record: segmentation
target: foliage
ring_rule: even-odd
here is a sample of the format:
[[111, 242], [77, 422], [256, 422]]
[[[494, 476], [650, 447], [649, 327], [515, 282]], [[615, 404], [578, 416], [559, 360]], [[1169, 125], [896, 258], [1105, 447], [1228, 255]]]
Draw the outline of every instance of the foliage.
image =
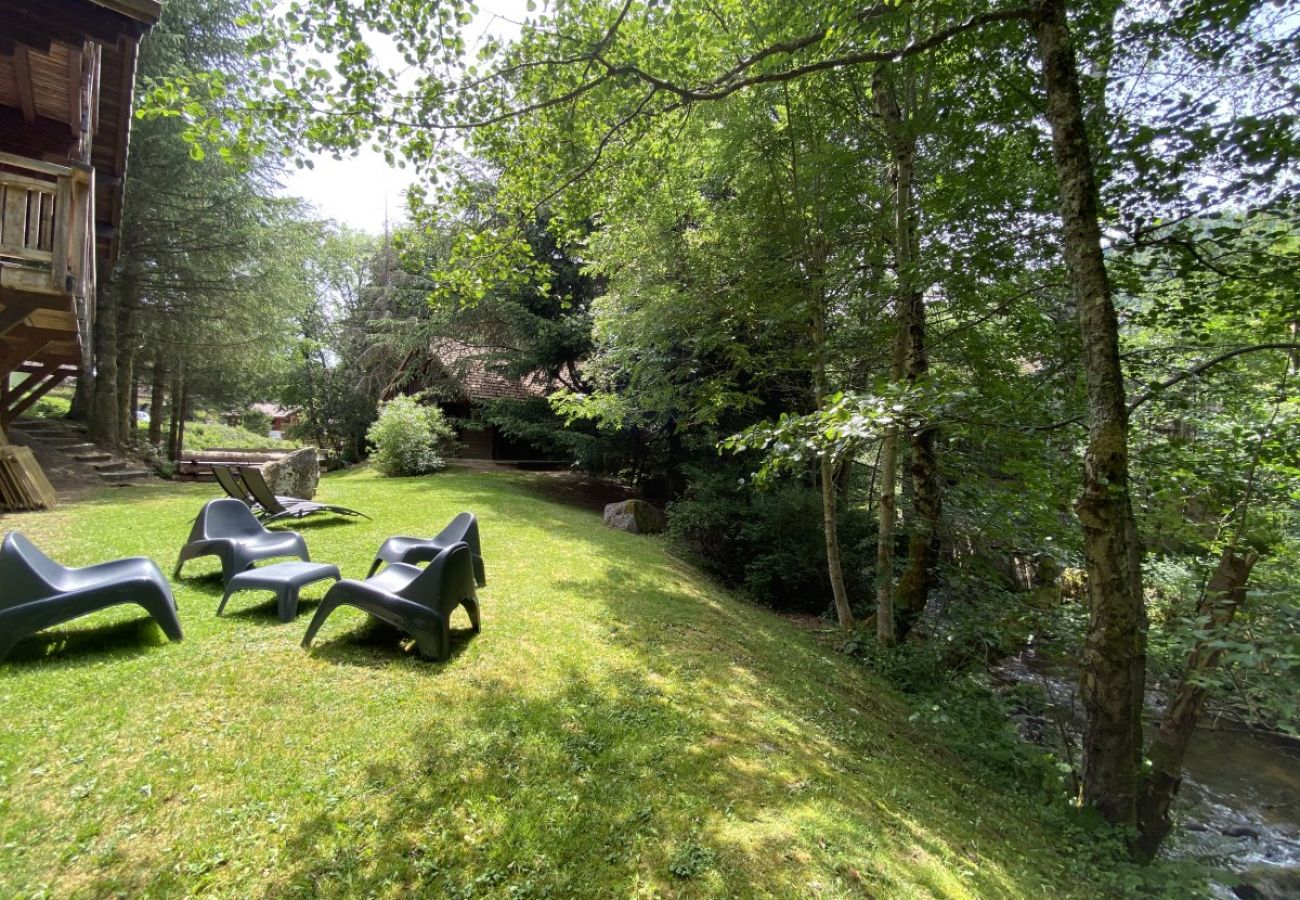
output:
[[240, 416], [240, 426], [246, 430], [256, 434], [269, 436], [273, 418], [264, 412], [255, 409], [246, 411]]
[[[759, 451], [764, 455], [756, 476], [762, 482], [781, 472], [799, 471], [823, 455], [830, 455], [835, 463], [861, 455], [869, 447], [878, 444], [885, 430], [895, 423], [905, 422], [912, 429], [921, 425], [914, 405], [911, 411], [904, 402], [891, 402], [889, 398], [837, 392], [825, 399], [823, 408], [802, 416], [784, 412], [776, 421], [756, 424], [720, 442], [720, 449], [736, 452]], [[899, 400], [907, 399], [906, 392], [892, 390]]]
[[421, 403], [416, 397], [400, 396], [381, 404], [376, 421], [367, 430], [367, 438], [375, 446], [371, 459], [376, 469], [386, 476], [395, 477], [421, 475], [445, 468], [445, 459], [455, 442], [455, 434], [438, 407]]
[[[746, 467], [733, 464], [720, 470], [691, 472], [690, 485], [683, 497], [668, 506], [668, 540], [676, 551], [700, 565], [723, 584], [735, 588], [754, 601], [779, 610], [819, 613], [827, 609], [831, 595], [821, 524], [821, 498], [816, 488], [806, 483], [782, 482], [760, 490], [746, 480]], [[874, 526], [868, 513], [859, 507], [843, 507], [840, 518], [840, 533], [846, 559], [845, 571], [853, 597], [866, 598], [873, 574]]]
[[68, 414], [71, 404], [71, 398], [50, 393], [39, 399], [23, 414], [23, 418], [65, 418]]

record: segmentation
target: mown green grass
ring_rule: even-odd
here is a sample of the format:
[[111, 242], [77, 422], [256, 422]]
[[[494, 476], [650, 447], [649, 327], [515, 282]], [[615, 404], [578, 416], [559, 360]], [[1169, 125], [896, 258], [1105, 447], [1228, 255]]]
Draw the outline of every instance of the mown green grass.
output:
[[[104, 612], [20, 643], [0, 672], [0, 896], [436, 897], [993, 897], [1096, 896], [1051, 818], [1020, 798], [981, 784], [978, 771], [943, 748], [942, 734], [910, 721], [897, 697], [854, 664], [772, 614], [737, 601], [664, 552], [661, 540], [607, 531], [595, 513], [547, 501], [527, 475], [455, 473], [391, 481], [354, 470], [326, 478], [321, 497], [370, 512], [374, 522], [323, 521], [301, 525], [315, 559], [339, 562], [346, 576], [361, 577], [383, 536], [432, 533], [461, 508], [479, 514], [488, 566], [482, 635], [454, 637], [451, 660], [432, 664], [354, 610], [335, 613], [310, 653], [298, 647], [313, 601], [294, 624], [279, 624], [267, 594], [238, 594], [221, 620], [213, 616], [220, 594], [215, 560], [198, 561], [175, 586], [187, 639], [172, 645], [135, 608]], [[168, 568], [210, 486], [129, 488], [48, 513], [6, 518], [62, 561], [74, 564], [143, 553]]]

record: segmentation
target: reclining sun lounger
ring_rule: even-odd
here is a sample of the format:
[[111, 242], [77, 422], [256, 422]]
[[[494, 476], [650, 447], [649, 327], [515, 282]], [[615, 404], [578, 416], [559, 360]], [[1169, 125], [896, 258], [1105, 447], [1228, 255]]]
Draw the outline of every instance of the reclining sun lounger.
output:
[[10, 531], [0, 545], [0, 646], [0, 661], [4, 658], [18, 640], [47, 628], [118, 604], [135, 603], [144, 608], [158, 623], [168, 638], [177, 642], [183, 638], [175, 601], [169, 585], [155, 563], [145, 558], [127, 558], [81, 568], [64, 567], [46, 556], [21, 534]]
[[[218, 483], [229, 497], [240, 501], [251, 507], [255, 506], [256, 502], [241, 478], [237, 468], [225, 465], [215, 464], [211, 467], [215, 478]], [[304, 502], [298, 498], [276, 495], [276, 499], [282, 503], [297, 502]]]
[[348, 508], [301, 499], [276, 497], [272, 492], [260, 470], [254, 467], [246, 467], [238, 470], [238, 474], [243, 483], [248, 489], [254, 501], [262, 510], [261, 518], [263, 522], [270, 522], [285, 518], [300, 518], [317, 513], [326, 512], [339, 514], [351, 517], [358, 516], [369, 519], [367, 515]]
[[402, 563], [394, 563], [378, 574], [363, 581], [345, 579], [333, 585], [320, 603], [303, 640], [303, 647], [307, 648], [328, 616], [341, 605], [349, 605], [360, 609], [405, 631], [415, 637], [421, 655], [442, 661], [448, 657], [450, 649], [449, 618], [458, 606], [463, 606], [468, 614], [475, 634], [480, 631], [480, 612], [476, 594], [472, 556], [467, 543], [456, 543], [440, 552], [425, 569]]

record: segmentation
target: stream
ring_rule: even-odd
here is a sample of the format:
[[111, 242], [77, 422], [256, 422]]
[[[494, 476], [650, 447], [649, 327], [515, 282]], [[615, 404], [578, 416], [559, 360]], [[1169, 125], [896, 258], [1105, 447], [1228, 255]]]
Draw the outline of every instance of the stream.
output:
[[[1215, 897], [1287, 900], [1300, 897], [1300, 746], [1244, 730], [1198, 728], [1185, 759], [1183, 783], [1173, 811], [1177, 824], [1163, 852], [1168, 857], [1194, 860], [1224, 873], [1212, 886]], [[1049, 709], [1046, 716], [1018, 708], [1013, 715], [1023, 738], [1038, 743], [1059, 744], [1059, 720], [1076, 739], [1081, 728], [1081, 712], [1072, 675], [1028, 651], [997, 663], [990, 672], [1002, 685], [1030, 684], [1042, 689]]]

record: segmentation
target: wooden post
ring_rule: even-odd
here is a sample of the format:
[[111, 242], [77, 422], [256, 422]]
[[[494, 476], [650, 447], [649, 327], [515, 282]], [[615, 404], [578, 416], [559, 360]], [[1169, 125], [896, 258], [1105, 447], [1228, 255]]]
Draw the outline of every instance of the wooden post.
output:
[[32, 375], [24, 384], [24, 390], [29, 383], [35, 384], [31, 390], [17, 400], [12, 406], [6, 404], [3, 414], [6, 429], [12, 421], [20, 416], [46, 394], [61, 383], [73, 373], [60, 364], [53, 363], [42, 368], [39, 373]]
[[57, 293], [64, 293], [68, 271], [69, 245], [71, 238], [70, 228], [73, 220], [72, 211], [72, 182], [70, 176], [60, 176], [57, 181], [57, 189], [54, 212], [51, 272], [51, 288]]

